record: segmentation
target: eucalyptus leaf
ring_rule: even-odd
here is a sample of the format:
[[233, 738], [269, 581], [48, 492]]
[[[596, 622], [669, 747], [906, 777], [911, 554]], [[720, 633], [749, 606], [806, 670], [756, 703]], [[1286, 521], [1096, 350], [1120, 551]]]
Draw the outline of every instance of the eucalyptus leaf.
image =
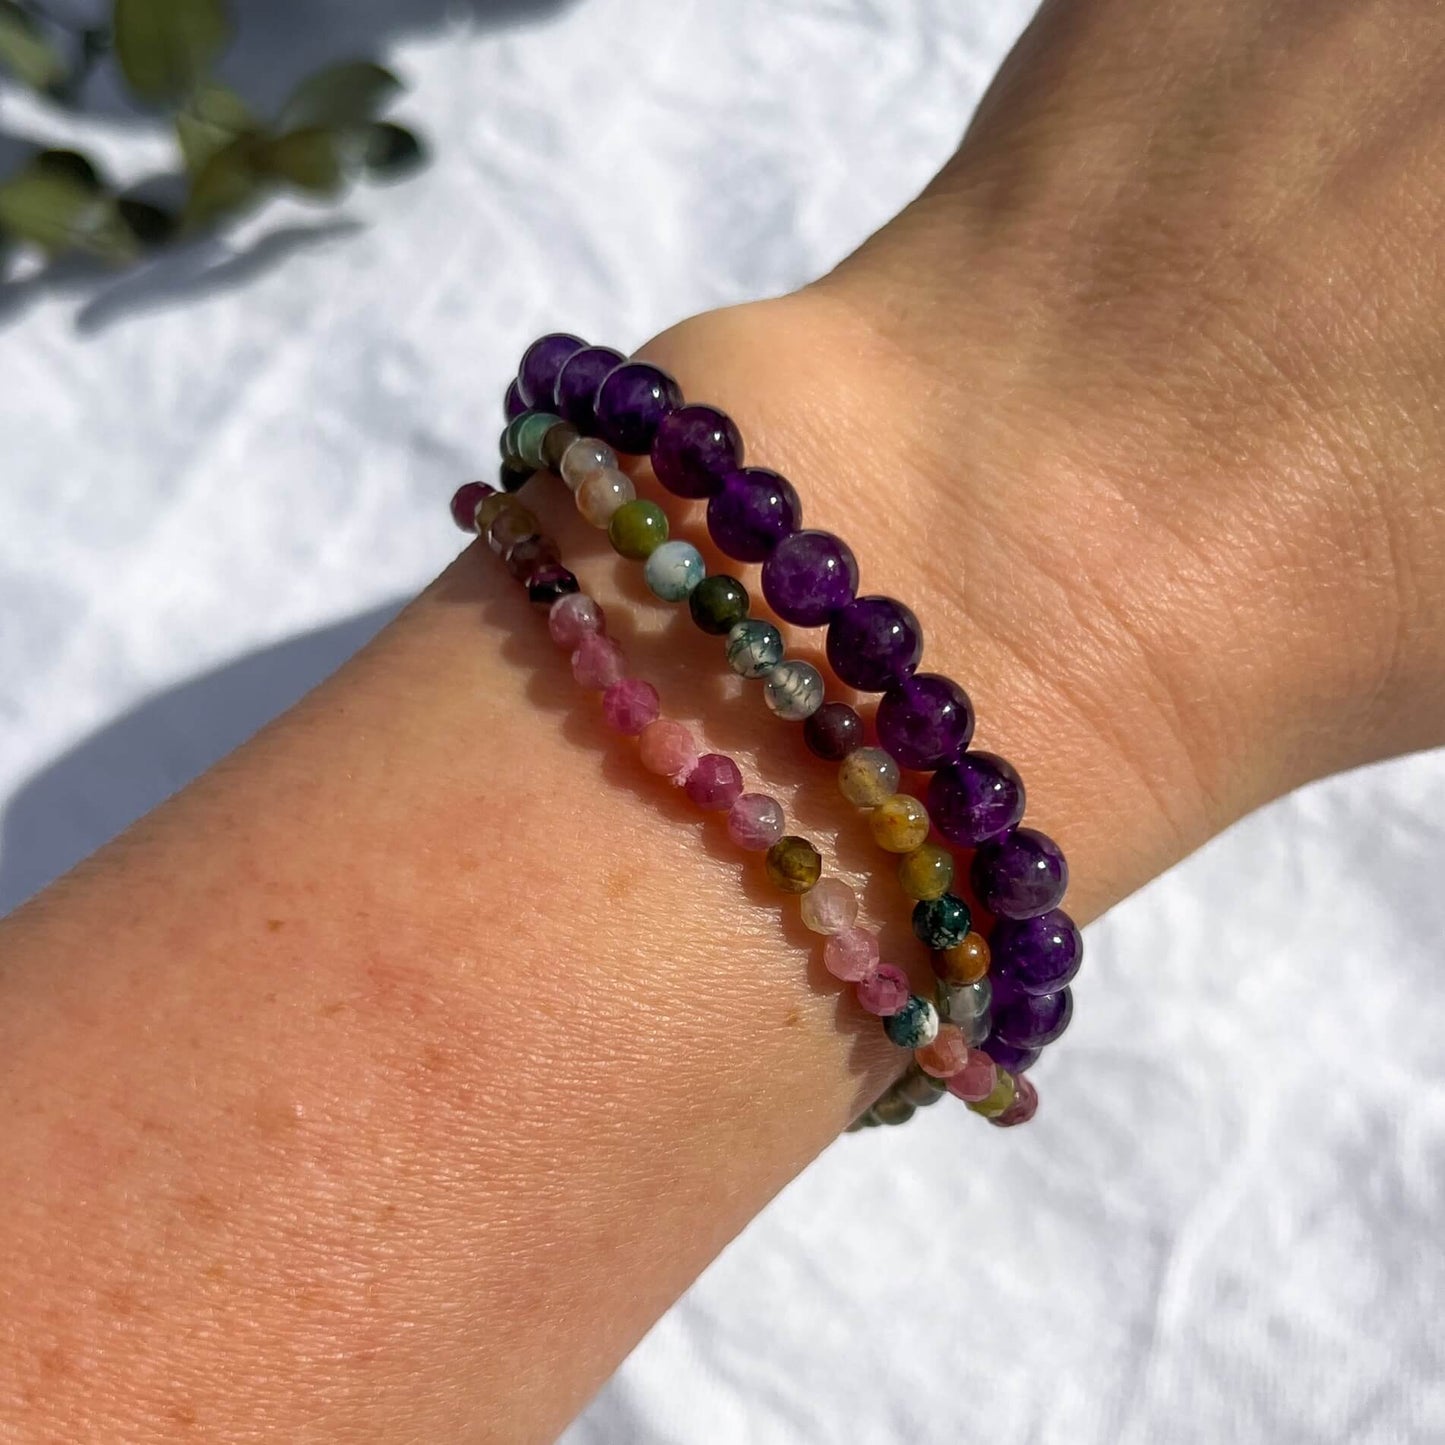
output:
[[418, 137], [408, 129], [390, 122], [379, 122], [367, 127], [362, 163], [371, 175], [380, 179], [392, 179], [399, 178], [419, 167], [425, 160], [424, 150]]
[[247, 134], [232, 141], [213, 154], [193, 179], [183, 218], [183, 226], [189, 230], [210, 225], [223, 217], [251, 207], [265, 195], [267, 179], [260, 163], [260, 155], [265, 142], [258, 136]]
[[75, 174], [34, 162], [0, 186], [0, 229], [13, 238], [39, 246], [51, 255], [78, 250], [116, 262], [133, 258], [136, 248], [119, 217], [113, 199]]
[[262, 148], [260, 164], [267, 174], [316, 196], [332, 196], [339, 192], [343, 182], [343, 168], [341, 159], [342, 137], [340, 133], [321, 127], [309, 127], [280, 136], [266, 142]]
[[208, 80], [197, 86], [188, 103], [176, 116], [176, 133], [187, 171], [192, 176], [198, 175], [213, 155], [239, 136], [256, 129], [255, 122], [241, 97], [227, 86]]
[[277, 121], [278, 130], [289, 131], [319, 126], [332, 127], [354, 126], [370, 121], [401, 88], [401, 82], [390, 71], [371, 61], [355, 60], [330, 67], [302, 81], [282, 108]]
[[9, 0], [0, 0], [0, 65], [25, 84], [37, 90], [45, 91], [64, 83], [69, 69], [65, 59], [28, 13]]
[[115, 51], [126, 82], [137, 97], [148, 102], [161, 102], [189, 94], [224, 48], [230, 36], [230, 26], [224, 0], [115, 0], [113, 26]]
[[178, 218], [171, 212], [150, 202], [134, 197], [122, 196], [116, 202], [116, 210], [120, 220], [138, 244], [146, 248], [162, 246], [173, 237], [178, 227]]

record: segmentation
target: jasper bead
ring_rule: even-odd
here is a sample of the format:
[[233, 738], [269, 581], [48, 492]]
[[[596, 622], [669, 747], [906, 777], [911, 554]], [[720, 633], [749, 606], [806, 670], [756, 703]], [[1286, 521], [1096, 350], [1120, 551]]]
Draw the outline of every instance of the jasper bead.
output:
[[769, 848], [765, 861], [765, 868], [770, 881], [781, 891], [798, 894], [806, 893], [816, 885], [821, 875], [821, 857], [811, 842], [795, 835], [785, 835]]
[[538, 519], [530, 510], [515, 500], [507, 499], [505, 504], [494, 509], [486, 534], [487, 543], [492, 553], [502, 556], [516, 543], [526, 537], [537, 534], [540, 526]]
[[632, 560], [646, 560], [668, 538], [668, 519], [657, 503], [644, 499], [634, 499], [623, 504], [613, 513], [608, 523], [609, 540], [617, 554]]
[[601, 632], [605, 625], [605, 614], [600, 605], [589, 595], [580, 592], [560, 599], [552, 606], [548, 616], [549, 633], [554, 643], [570, 652], [576, 650], [585, 635]]
[[546, 536], [534, 535], [522, 538], [508, 549], [504, 558], [504, 563], [510, 575], [516, 580], [525, 584], [534, 573], [545, 567], [560, 566], [560, 553], [556, 542]]
[[990, 1118], [989, 1122], [997, 1127], [1012, 1127], [1028, 1122], [1035, 1116], [1038, 1106], [1038, 1094], [1031, 1082], [1025, 1078], [1019, 1077], [1015, 1079], [1015, 1095], [1013, 1101], [998, 1115]]
[[571, 663], [575, 680], [582, 686], [590, 690], [604, 692], [625, 675], [625, 662], [621, 650], [613, 640], [595, 631], [584, 636], [573, 653]]
[[683, 724], [670, 719], [661, 718], [648, 724], [639, 735], [639, 755], [644, 767], [650, 772], [669, 779], [681, 785], [698, 760], [698, 748], [690, 730]]
[[885, 799], [869, 816], [869, 827], [875, 841], [880, 848], [893, 853], [910, 853], [926, 840], [930, 827], [927, 811], [915, 796], [899, 793]]
[[575, 492], [577, 509], [588, 523], [599, 528], [608, 528], [615, 514], [624, 506], [632, 502], [636, 496], [634, 484], [626, 474], [614, 468], [610, 468], [592, 473], [583, 479]]
[[1054, 993], [1033, 995], [1012, 991], [1005, 995], [997, 993], [993, 1015], [993, 1036], [1002, 1042], [1023, 1049], [1040, 1049], [1058, 1038], [1067, 1028], [1072, 1016], [1072, 995], [1070, 989], [1066, 987]]
[[800, 913], [803, 923], [813, 932], [824, 935], [836, 935], [852, 927], [856, 919], [859, 907], [856, 892], [839, 878], [827, 877], [820, 879], [802, 899]]
[[559, 472], [565, 484], [575, 493], [588, 478], [599, 472], [617, 471], [617, 458], [615, 452], [604, 443], [593, 438], [580, 437], [570, 444], [562, 456], [559, 468]]
[[952, 854], [945, 848], [926, 841], [900, 859], [898, 871], [899, 884], [906, 897], [921, 901], [938, 899], [948, 892], [954, 882], [955, 866]]
[[939, 1021], [935, 1007], [930, 1000], [916, 995], [910, 995], [899, 1010], [885, 1019], [885, 1031], [890, 1040], [901, 1048], [918, 1050], [933, 1042], [939, 1030]]
[[975, 724], [972, 705], [961, 687], [943, 675], [920, 673], [895, 683], [881, 698], [876, 717], [876, 729], [880, 744], [904, 767], [917, 770], [933, 770], [958, 757], [970, 742]]
[[643, 679], [625, 677], [607, 689], [602, 700], [604, 719], [613, 730], [628, 736], [637, 736], [660, 716], [660, 701], [656, 689]]
[[985, 908], [1000, 918], [1023, 919], [1040, 915], [1057, 906], [1067, 888], [1068, 870], [1064, 856], [1056, 843], [1045, 835], [1031, 828], [1019, 827], [1001, 838], [981, 846], [975, 854], [972, 875], [976, 895]]
[[519, 416], [527, 410], [527, 406], [521, 395], [517, 380], [514, 378], [507, 388], [504, 398], [504, 414], [509, 421]]
[[873, 972], [856, 984], [856, 996], [861, 1007], [868, 1013], [881, 1017], [890, 1017], [904, 1007], [910, 997], [908, 977], [894, 965], [880, 964]]
[[746, 587], [736, 578], [726, 574], [715, 574], [702, 579], [689, 596], [689, 607], [694, 622], [702, 631], [711, 635], [726, 635], [740, 622], [747, 618], [750, 607], [750, 599]]
[[839, 538], [822, 530], [803, 530], [781, 539], [762, 567], [761, 582], [764, 595], [772, 609], [787, 622], [810, 627], [822, 625], [836, 612], [854, 599], [859, 574], [854, 554]]
[[607, 373], [597, 390], [595, 404], [598, 432], [615, 450], [632, 455], [649, 454], [661, 422], [668, 413], [682, 404], [682, 392], [672, 377], [656, 366], [640, 361], [624, 361]]
[[991, 950], [989, 942], [978, 931], [969, 931], [959, 943], [934, 954], [931, 961], [934, 973], [940, 979], [952, 985], [970, 985], [985, 977], [990, 972]]
[[987, 752], [965, 752], [953, 762], [939, 769], [929, 783], [928, 808], [941, 835], [962, 846], [974, 848], [1015, 828], [1024, 813], [1025, 801], [1023, 782], [1008, 761]]
[[805, 743], [813, 754], [825, 761], [840, 762], [861, 745], [864, 737], [864, 729], [861, 717], [853, 708], [843, 702], [827, 702], [807, 720], [804, 727]]
[[870, 976], [879, 966], [880, 949], [877, 935], [870, 930], [854, 926], [835, 933], [827, 942], [823, 955], [825, 967], [834, 977], [847, 982], [856, 982]]
[[1026, 920], [999, 918], [993, 931], [992, 942], [995, 972], [1020, 991], [1029, 994], [1049, 994], [1069, 984], [1079, 971], [1083, 950], [1081, 933], [1069, 915], [1059, 908]]
[[714, 407], [694, 404], [679, 407], [666, 415], [659, 424], [651, 451], [653, 469], [661, 484], [676, 496], [693, 499], [710, 497], [720, 490], [726, 477], [741, 466], [744, 448], [740, 433], [730, 418]]
[[967, 903], [955, 895], [947, 893], [937, 899], [920, 901], [913, 908], [911, 920], [914, 933], [923, 944], [931, 949], [941, 951], [954, 947], [966, 937], [971, 928], [971, 916]]
[[829, 622], [826, 646], [828, 659], [839, 679], [849, 686], [865, 692], [884, 692], [897, 680], [915, 670], [923, 651], [923, 632], [914, 613], [902, 603], [884, 596], [863, 596], [846, 605]]
[[934, 1041], [919, 1048], [914, 1057], [920, 1069], [937, 1079], [946, 1079], [964, 1068], [969, 1059], [969, 1048], [961, 1031], [955, 1025], [939, 1023]]
[[795, 532], [801, 524], [802, 508], [797, 492], [787, 480], [776, 473], [762, 468], [744, 468], [730, 474], [719, 491], [710, 498], [707, 509], [707, 525], [712, 539], [725, 555], [738, 561], [763, 562], [770, 556], [780, 541]]
[[784, 642], [780, 632], [771, 624], [758, 619], [746, 619], [736, 624], [729, 632], [726, 653], [727, 662], [734, 672], [746, 678], [755, 679], [764, 677], [783, 661]]
[[968, 1108], [990, 1119], [1003, 1116], [1016, 1097], [1017, 1085], [1012, 1074], [1001, 1068], [997, 1071], [994, 1087], [984, 1099], [969, 1103]]
[[587, 346], [581, 338], [565, 333], [552, 333], [544, 336], [533, 342], [524, 353], [516, 381], [519, 397], [528, 408], [545, 409], [554, 406], [557, 381], [565, 363]]
[[454, 494], [450, 504], [451, 515], [456, 525], [465, 532], [472, 533], [477, 531], [476, 512], [479, 505], [487, 498], [496, 494], [493, 488], [479, 480], [463, 484]]
[[566, 360], [559, 373], [555, 389], [556, 410], [585, 435], [596, 432], [597, 426], [595, 407], [596, 394], [604, 378], [625, 359], [620, 352], [608, 347], [583, 347]]
[[736, 762], [725, 754], [709, 753], [701, 756], [686, 781], [685, 790], [690, 801], [705, 811], [719, 811], [731, 809], [743, 792], [743, 778]]
[[800, 721], [810, 716], [822, 706], [824, 695], [824, 682], [818, 670], [807, 662], [797, 659], [786, 659], [768, 672], [764, 679], [764, 696], [767, 706], [779, 717], [789, 721]]
[[842, 795], [855, 807], [872, 809], [897, 792], [900, 779], [899, 767], [888, 754], [877, 748], [866, 747], [856, 749], [845, 758], [839, 768], [838, 783]]
[[580, 592], [580, 585], [575, 575], [559, 563], [541, 566], [527, 577], [525, 583], [530, 601], [541, 606], [549, 607], [562, 597]]
[[644, 577], [651, 591], [663, 601], [675, 603], [686, 600], [703, 579], [705, 574], [705, 563], [697, 548], [690, 543], [680, 540], [668, 540], [658, 545], [646, 559]]
[[780, 803], [768, 794], [744, 793], [735, 800], [728, 813], [728, 830], [730, 838], [735, 845], [747, 851], [762, 851], [771, 847], [782, 838], [785, 826], [785, 813]]
[[968, 1048], [962, 1067], [947, 1078], [946, 1085], [948, 1092], [967, 1103], [977, 1103], [988, 1099], [993, 1093], [997, 1085], [999, 1072], [996, 1064], [986, 1053], [974, 1048]]
[[1001, 1069], [1006, 1069], [1014, 1074], [1021, 1074], [1036, 1063], [1041, 1053], [1040, 1048], [1018, 1048], [1003, 1041], [991, 1033], [980, 1047], [992, 1057]]

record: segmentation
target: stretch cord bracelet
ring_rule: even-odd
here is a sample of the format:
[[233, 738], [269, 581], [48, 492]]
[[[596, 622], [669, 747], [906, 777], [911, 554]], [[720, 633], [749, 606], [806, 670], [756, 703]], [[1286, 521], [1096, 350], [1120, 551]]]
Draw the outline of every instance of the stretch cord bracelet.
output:
[[896, 966], [880, 963], [877, 936], [855, 926], [859, 899], [843, 880], [822, 876], [821, 856], [808, 840], [786, 834], [783, 806], [770, 795], [744, 792], [741, 772], [733, 759], [721, 754], [702, 754], [686, 726], [661, 717], [657, 690], [645, 680], [628, 675], [621, 647], [606, 634], [604, 613], [563, 564], [555, 541], [540, 533], [537, 517], [516, 498], [476, 482], [464, 485], [452, 498], [452, 515], [460, 527], [480, 533], [534, 602], [547, 607], [549, 631], [554, 641], [570, 653], [573, 675], [582, 687], [601, 692], [604, 719], [614, 731], [638, 738], [640, 759], [649, 771], [672, 780], [701, 810], [727, 810], [729, 837], [746, 851], [764, 850], [767, 876], [780, 891], [800, 895], [801, 919], [810, 930], [827, 937], [823, 958], [831, 973], [853, 984], [861, 1007], [882, 1018], [890, 1040], [914, 1051], [914, 1061], [903, 1077], [855, 1124], [904, 1122], [918, 1106], [935, 1102], [946, 1089], [1000, 1126], [1024, 1122], [1034, 1113], [1038, 1099], [1031, 1086], [1021, 1084], [976, 1047], [986, 1029], [987, 994], [977, 990], [970, 1033], [955, 1024], [940, 1025], [933, 1003], [910, 992], [907, 976]]

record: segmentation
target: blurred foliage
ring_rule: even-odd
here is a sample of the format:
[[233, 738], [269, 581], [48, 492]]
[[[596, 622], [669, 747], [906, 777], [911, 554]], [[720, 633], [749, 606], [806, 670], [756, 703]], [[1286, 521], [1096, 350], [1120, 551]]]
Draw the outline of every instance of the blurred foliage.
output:
[[402, 88], [394, 75], [370, 60], [355, 60], [327, 68], [302, 80], [272, 119], [260, 118], [213, 73], [232, 36], [233, 26], [226, 0], [113, 0], [109, 27], [66, 28], [32, 0], [0, 0], [0, 70], [60, 105], [74, 105], [93, 68], [112, 59], [129, 94], [139, 106], [165, 116], [175, 134], [179, 204], [164, 204], [116, 189], [90, 159], [70, 149], [39, 150], [0, 183], [0, 255], [16, 242], [40, 248], [49, 257], [76, 252], [121, 265], [249, 211], [279, 190], [291, 189], [321, 199], [335, 199], [355, 177], [392, 178], [411, 172], [424, 159], [421, 144], [411, 131], [379, 117]]

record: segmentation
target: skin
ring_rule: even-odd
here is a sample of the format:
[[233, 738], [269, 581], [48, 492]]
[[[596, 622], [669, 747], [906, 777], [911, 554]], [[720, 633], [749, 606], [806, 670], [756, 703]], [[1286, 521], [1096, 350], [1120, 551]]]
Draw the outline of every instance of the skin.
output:
[[[718, 1249], [886, 1083], [902, 1060], [825, 977], [793, 907], [613, 737], [493, 558], [474, 547], [362, 655], [253, 742], [0, 926], [0, 1341], [0, 1433], [6, 1440], [550, 1440]], [[1070, 853], [1073, 912], [1087, 921], [1249, 809], [1320, 774], [1445, 741], [1444, 345], [1444, 24], [1423, 0], [1074, 0], [1046, 5], [992, 89], [958, 155], [921, 199], [833, 275], [793, 297], [696, 319], [657, 339], [648, 352], [739, 419], [752, 453], [796, 480], [811, 521], [853, 541], [870, 587], [916, 601], [935, 664], [965, 681], [980, 712], [979, 743], [1018, 760], [1030, 783], [1030, 816]], [[658, 682], [668, 709], [778, 790], [845, 877], [877, 865], [864, 826], [752, 693], [736, 702], [711, 641], [641, 598], [640, 583], [539, 478], [534, 505], [611, 614], [636, 671]], [[921, 981], [888, 879], [864, 887], [866, 907]]]

